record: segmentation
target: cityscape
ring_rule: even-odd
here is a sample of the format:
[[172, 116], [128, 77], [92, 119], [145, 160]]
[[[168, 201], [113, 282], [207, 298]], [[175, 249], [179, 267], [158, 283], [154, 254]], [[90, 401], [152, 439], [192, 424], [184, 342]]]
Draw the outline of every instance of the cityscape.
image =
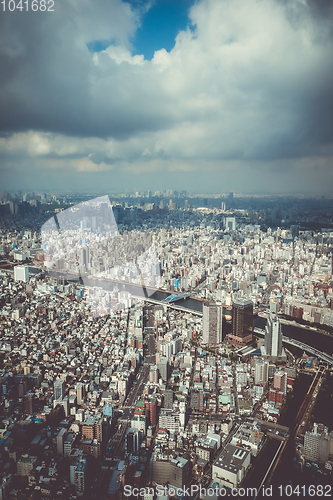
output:
[[254, 498], [262, 496], [318, 496], [331, 493], [333, 456], [332, 402], [333, 384], [333, 215], [329, 199], [261, 196], [251, 197], [228, 193], [213, 196], [161, 190], [102, 196], [56, 193], [5, 193], [1, 194], [0, 291], [1, 336], [0, 347], [1, 404], [1, 498], [106, 498], [187, 498], [202, 499], [228, 496]]
[[322, 0], [0, 0], [0, 500], [184, 500], [333, 498], [333, 1]]

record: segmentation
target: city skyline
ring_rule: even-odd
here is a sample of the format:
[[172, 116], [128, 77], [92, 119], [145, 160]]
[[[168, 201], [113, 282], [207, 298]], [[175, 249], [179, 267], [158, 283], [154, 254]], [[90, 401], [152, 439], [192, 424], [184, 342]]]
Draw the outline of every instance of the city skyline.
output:
[[107, 185], [107, 191], [154, 189], [186, 189], [190, 191], [305, 194], [328, 195], [332, 181], [332, 30], [332, 6], [314, 0], [285, 2], [276, 0], [227, 2], [218, 0], [148, 1], [101, 1], [93, 3], [71, 2], [55, 4], [53, 12], [6, 10], [1, 13], [1, 66], [0, 173], [2, 189], [101, 191]]
[[240, 497], [254, 499], [275, 492], [292, 498], [331, 492], [333, 461], [332, 397], [333, 343], [333, 215], [330, 199], [317, 199], [234, 197], [232, 192], [225, 198], [187, 197], [187, 193], [166, 191], [163, 196], [150, 193], [89, 199], [91, 195], [19, 193], [0, 194], [0, 438], [0, 490], [4, 498], [18, 498], [23, 495], [35, 500], [47, 498], [107, 500], [137, 496], [138, 486], [147, 500], [159, 498], [155, 484], [175, 499], [174, 488], [191, 489], [191, 498], [205, 498], [205, 491], [217, 490], [223, 498], [230, 490]]

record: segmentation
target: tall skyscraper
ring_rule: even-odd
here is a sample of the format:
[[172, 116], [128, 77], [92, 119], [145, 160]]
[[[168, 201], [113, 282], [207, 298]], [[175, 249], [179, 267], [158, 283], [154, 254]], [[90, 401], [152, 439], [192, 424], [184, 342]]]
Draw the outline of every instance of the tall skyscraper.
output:
[[278, 318], [275, 314], [270, 314], [266, 324], [265, 333], [265, 344], [266, 356], [278, 357], [282, 355], [282, 335], [281, 326], [280, 322]]
[[228, 338], [232, 341], [240, 343], [246, 343], [252, 341], [253, 321], [253, 304], [251, 300], [246, 299], [242, 298], [238, 298], [232, 302], [232, 334], [229, 334]]
[[214, 303], [203, 304], [203, 344], [212, 345], [217, 345], [221, 344], [222, 340], [222, 306]]

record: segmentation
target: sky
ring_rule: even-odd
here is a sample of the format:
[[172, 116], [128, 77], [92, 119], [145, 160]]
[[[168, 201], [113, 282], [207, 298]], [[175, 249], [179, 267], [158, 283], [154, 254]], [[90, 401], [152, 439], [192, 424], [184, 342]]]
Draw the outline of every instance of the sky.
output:
[[104, 192], [171, 189], [186, 189], [190, 192], [218, 193], [222, 192], [308, 194], [332, 195], [333, 180], [333, 2], [322, 0], [55, 0], [53, 11], [9, 11], [7, 0], [0, 11], [0, 190], [91, 191]]

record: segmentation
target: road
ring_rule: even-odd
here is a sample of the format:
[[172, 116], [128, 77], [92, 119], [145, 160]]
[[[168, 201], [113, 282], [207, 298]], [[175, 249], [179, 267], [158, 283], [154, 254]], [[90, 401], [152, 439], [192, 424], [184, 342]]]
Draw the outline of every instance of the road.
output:
[[102, 470], [99, 475], [96, 483], [92, 487], [91, 500], [99, 500], [104, 497], [107, 488], [109, 483], [110, 475], [110, 471], [108, 470]]
[[238, 396], [236, 380], [236, 366], [234, 363], [233, 368], [233, 389], [235, 404], [235, 408], [236, 412], [235, 415], [238, 416], [239, 416], [239, 411]]
[[317, 372], [300, 407], [295, 420], [290, 430], [289, 436], [280, 449], [275, 463], [270, 472], [265, 483], [261, 484], [265, 484], [265, 488], [269, 486], [272, 480], [274, 473], [282, 460], [282, 458], [288, 447], [293, 446], [295, 439], [297, 435], [305, 414], [312, 400], [313, 394], [319, 383], [321, 383], [322, 378], [326, 372], [326, 368], [320, 367]]
[[143, 388], [146, 383], [148, 379], [149, 371], [149, 365], [143, 365], [143, 369], [140, 371], [139, 375], [133, 383], [132, 388], [129, 393], [124, 405], [123, 408], [130, 408], [134, 405], [138, 398], [138, 396], [142, 394]]

